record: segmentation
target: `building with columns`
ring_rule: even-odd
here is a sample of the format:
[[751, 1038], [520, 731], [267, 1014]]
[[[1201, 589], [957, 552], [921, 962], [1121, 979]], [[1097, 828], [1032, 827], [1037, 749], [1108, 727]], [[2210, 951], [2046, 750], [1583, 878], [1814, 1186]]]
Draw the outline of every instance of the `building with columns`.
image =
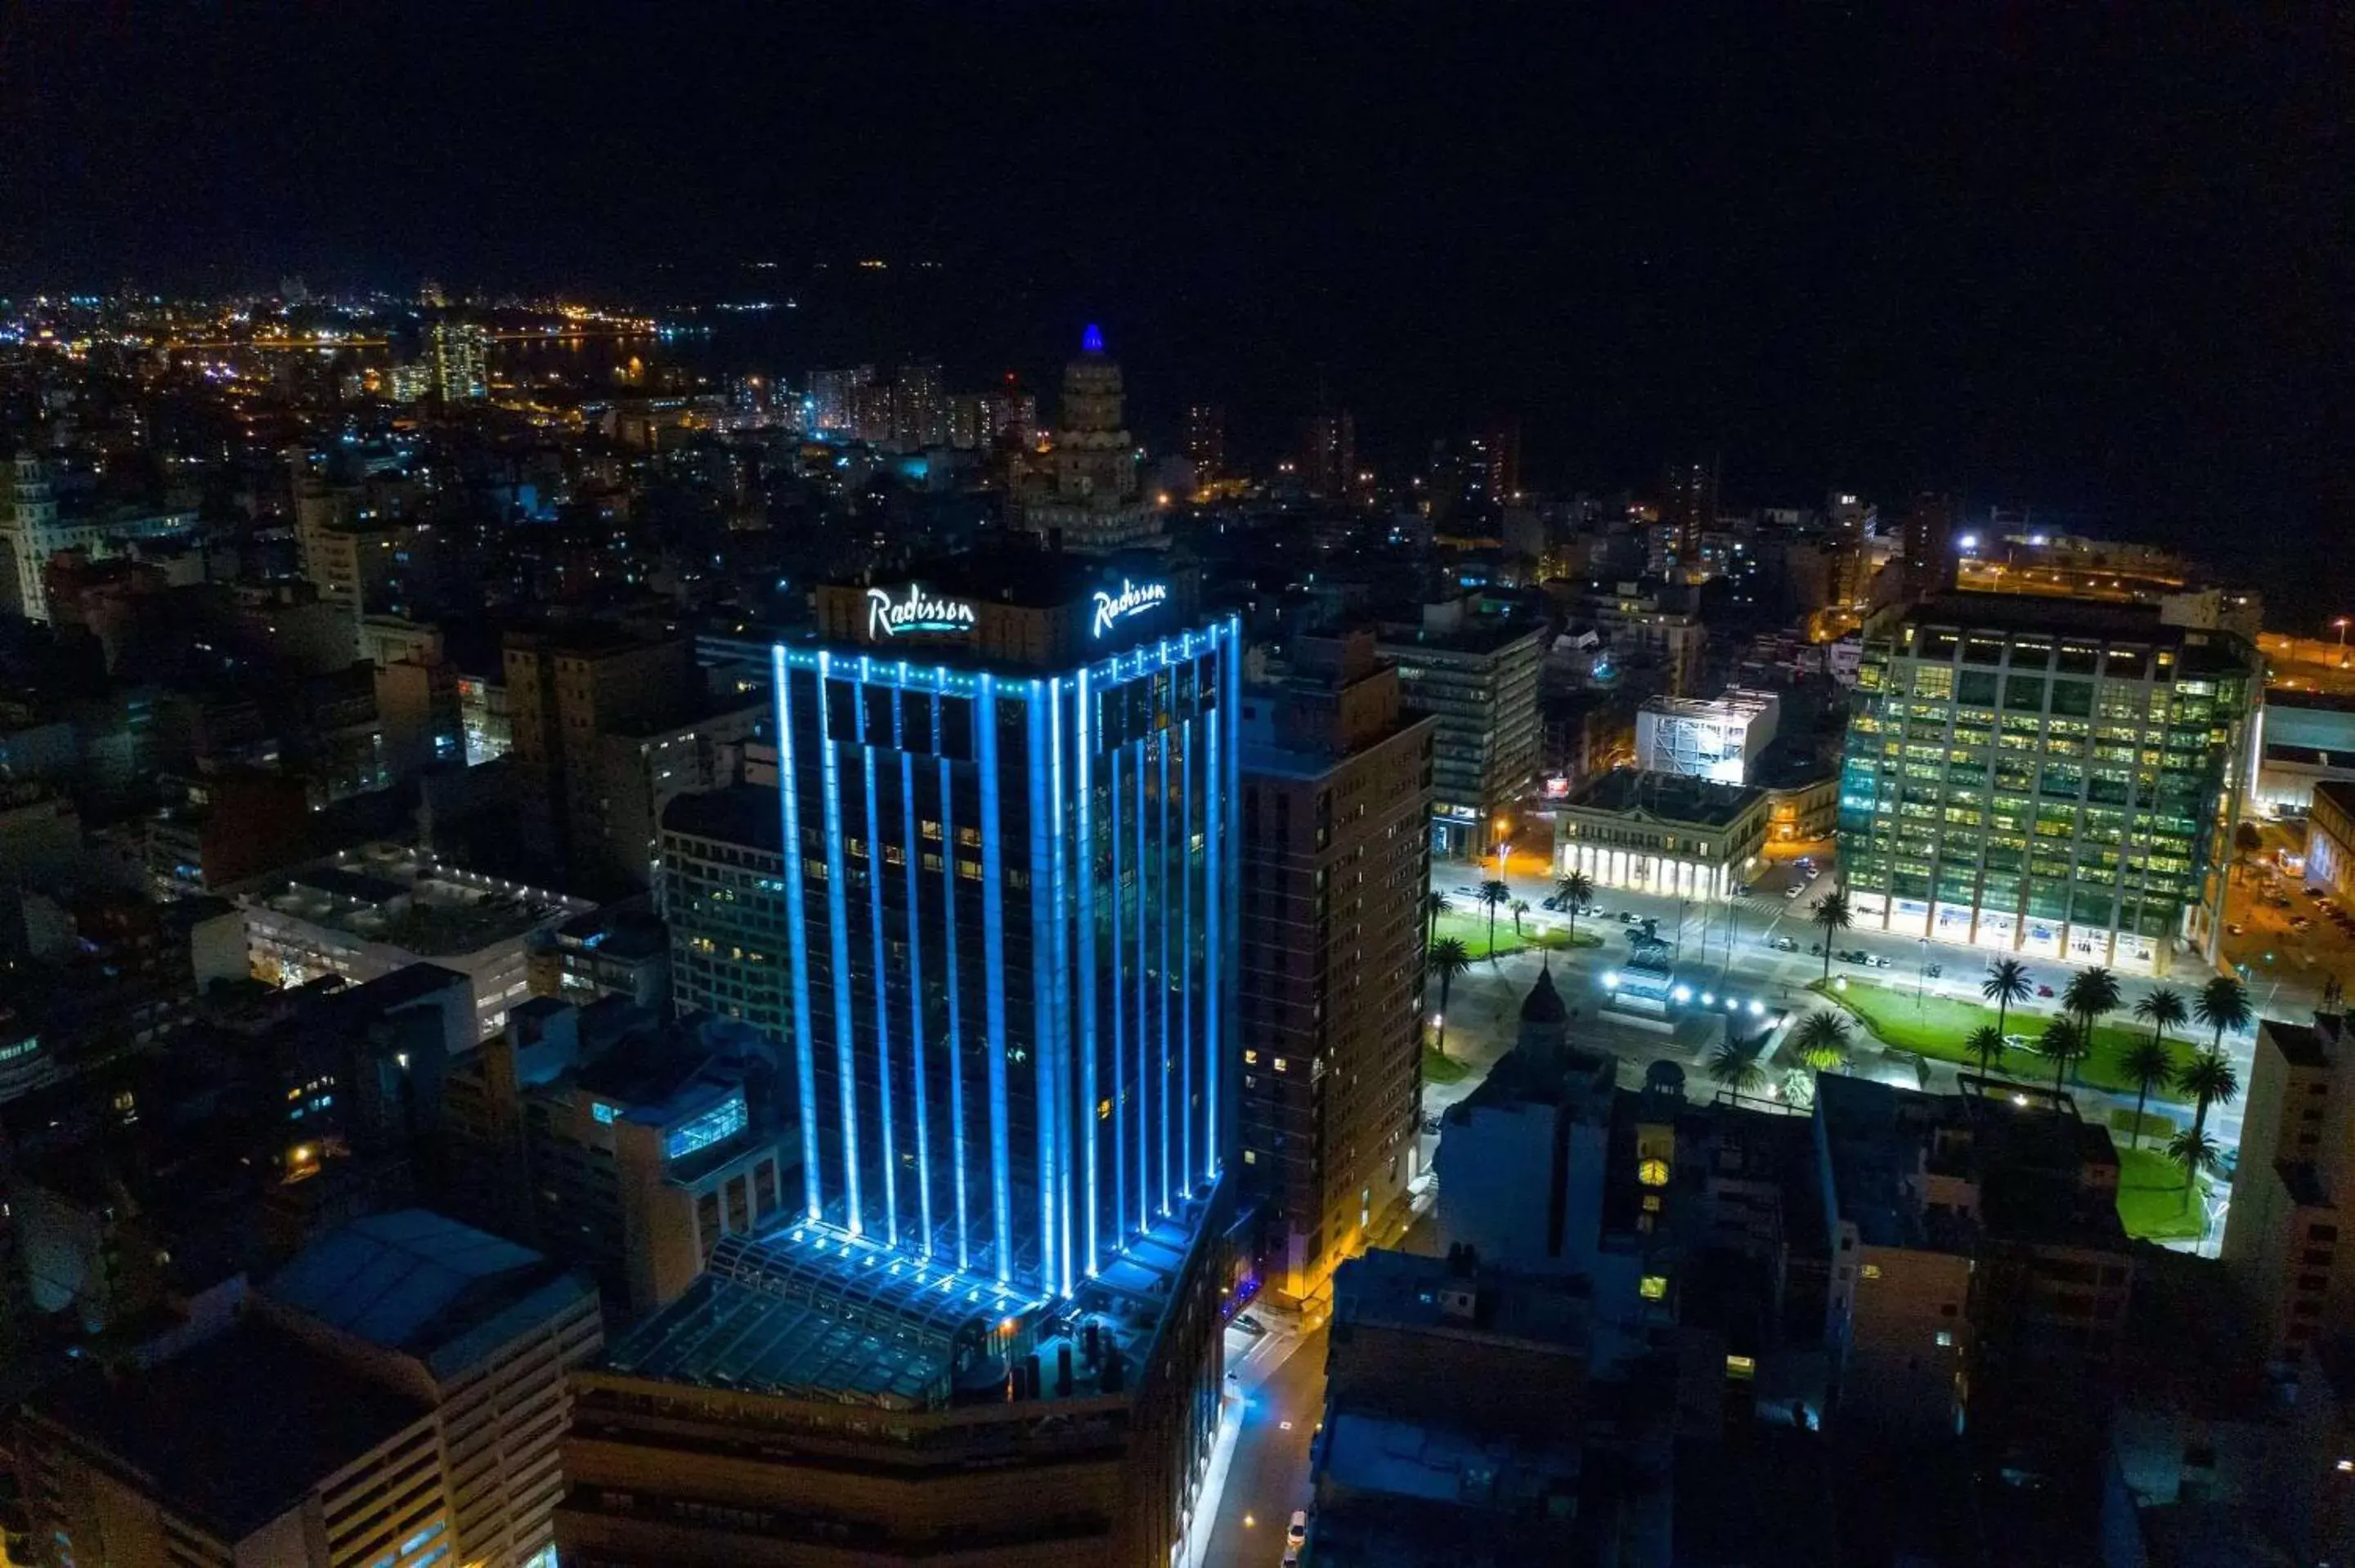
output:
[[1625, 889], [1667, 896], [1722, 900], [1755, 870], [1766, 836], [1772, 804], [1767, 791], [1757, 787], [1721, 783], [1691, 776], [1620, 769], [1599, 776], [1561, 805], [1556, 816], [1557, 874], [1582, 873], [1596, 888]]

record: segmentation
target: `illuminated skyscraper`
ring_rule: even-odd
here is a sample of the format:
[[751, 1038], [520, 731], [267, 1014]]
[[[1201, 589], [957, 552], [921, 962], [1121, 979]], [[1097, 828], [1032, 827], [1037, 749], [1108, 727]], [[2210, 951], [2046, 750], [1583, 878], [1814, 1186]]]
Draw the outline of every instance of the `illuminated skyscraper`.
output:
[[1697, 568], [1700, 560], [1700, 535], [1715, 527], [1719, 501], [1717, 468], [1709, 462], [1683, 462], [1670, 464], [1664, 472], [1658, 521], [1675, 531], [1674, 550], [1678, 568], [1689, 571]]
[[1239, 625], [1189, 614], [1187, 586], [1041, 551], [964, 558], [918, 581], [821, 587], [819, 643], [774, 649], [783, 818], [783, 904], [789, 913], [790, 1016], [805, 1167], [804, 1213], [833, 1231], [1033, 1298], [1066, 1297], [1214, 1186], [1225, 1160], [1237, 873], [1230, 841], [1238, 791]]
[[920, 450], [947, 442], [948, 400], [943, 387], [941, 368], [936, 361], [900, 365], [896, 372], [892, 397], [893, 437], [895, 444], [904, 450]]
[[480, 399], [487, 395], [487, 334], [478, 325], [443, 321], [432, 326], [430, 341], [434, 388], [445, 403], [453, 404]]
[[1225, 476], [1227, 466], [1225, 408], [1216, 404], [1195, 404], [1188, 408], [1185, 442], [1186, 455], [1194, 463], [1198, 483], [1209, 484]]

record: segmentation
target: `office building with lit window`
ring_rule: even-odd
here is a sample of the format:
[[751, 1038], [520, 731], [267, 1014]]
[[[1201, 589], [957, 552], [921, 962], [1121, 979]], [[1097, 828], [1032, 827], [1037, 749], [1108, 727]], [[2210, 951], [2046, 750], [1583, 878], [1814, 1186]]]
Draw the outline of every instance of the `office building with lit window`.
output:
[[1396, 666], [1407, 705], [1435, 718], [1432, 824], [1433, 853], [1467, 858], [1487, 853], [1509, 831], [1510, 812], [1534, 786], [1540, 753], [1539, 694], [1542, 638], [1541, 630], [1528, 621], [1485, 621], [1472, 613], [1469, 600], [1456, 599], [1423, 606], [1419, 621], [1384, 621], [1379, 626], [1377, 653]]
[[[800, 1171], [776, 1222], [720, 1239], [694, 1286], [574, 1383], [588, 1413], [567, 1450], [571, 1492], [557, 1523], [564, 1560], [601, 1567], [952, 1556], [963, 1563], [1167, 1563], [1182, 1547], [1215, 1436], [1220, 1386], [1220, 1288], [1230, 1282], [1226, 1170], [1233, 1118], [1240, 626], [1191, 613], [1188, 583], [1034, 548], [958, 558], [902, 581], [821, 586], [816, 639], [774, 648], [780, 856], [744, 861], [750, 788], [710, 808], [674, 801], [665, 832], [714, 874], [666, 887], [685, 978], [702, 935], [719, 950], [752, 945], [735, 906], [783, 895], [782, 1099], [799, 1137]], [[715, 1469], [715, 1444], [743, 1456]]]
[[2249, 646], [2234, 634], [2166, 625], [2156, 609], [1959, 592], [1913, 609], [1866, 643], [1843, 763], [1839, 812], [1840, 858], [1858, 925], [1916, 937], [2145, 973], [2165, 970], [2177, 949], [2212, 956], [2220, 927], [2230, 835], [2253, 778], [2260, 686]]
[[820, 642], [775, 650], [783, 837], [790, 994], [807, 1218], [1038, 1296], [1063, 1297], [1217, 1178], [1224, 1162], [1237, 865], [1229, 842], [1237, 795], [1239, 627], [1187, 614], [1188, 586], [1039, 550], [962, 559], [918, 581], [819, 588]]

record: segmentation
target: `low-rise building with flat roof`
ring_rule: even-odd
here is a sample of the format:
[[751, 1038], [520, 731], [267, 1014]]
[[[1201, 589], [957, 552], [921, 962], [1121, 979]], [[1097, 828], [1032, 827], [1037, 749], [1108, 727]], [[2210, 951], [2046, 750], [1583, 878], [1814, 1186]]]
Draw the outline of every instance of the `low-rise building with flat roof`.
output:
[[1582, 873], [1597, 888], [1623, 888], [1676, 897], [1721, 900], [1752, 874], [1766, 840], [1771, 804], [1766, 789], [1684, 775], [1624, 769], [1600, 775], [1561, 804], [1556, 814], [1557, 874]]
[[360, 983], [422, 961], [465, 974], [474, 985], [479, 1038], [497, 1033], [510, 1007], [529, 994], [527, 954], [538, 932], [593, 910], [588, 901], [444, 864], [432, 853], [397, 844], [376, 843], [257, 878], [227, 891], [243, 911], [252, 973], [269, 983], [292, 988], [330, 972]]

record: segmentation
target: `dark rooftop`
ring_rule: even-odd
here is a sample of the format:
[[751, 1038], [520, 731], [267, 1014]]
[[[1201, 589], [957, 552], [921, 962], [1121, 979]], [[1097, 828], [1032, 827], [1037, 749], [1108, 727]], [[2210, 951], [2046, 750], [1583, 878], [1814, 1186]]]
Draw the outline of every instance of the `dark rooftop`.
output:
[[750, 846], [779, 853], [783, 852], [782, 802], [777, 789], [760, 786], [738, 784], [716, 790], [678, 796], [664, 809], [663, 826], [665, 832]]
[[144, 1478], [165, 1505], [234, 1543], [299, 1505], [309, 1489], [389, 1439], [425, 1414], [425, 1406], [361, 1377], [282, 1330], [250, 1319], [153, 1370], [112, 1381], [98, 1368], [86, 1367], [32, 1395], [27, 1405]]
[[2318, 1026], [2264, 1018], [2261, 1022], [2262, 1031], [2274, 1041], [2290, 1065], [2316, 1069], [2328, 1068], [2329, 1059], [2322, 1033]]
[[1632, 769], [1617, 769], [1597, 776], [1568, 800], [1569, 808], [1612, 812], [1641, 811], [1655, 819], [1722, 830], [1764, 800], [1764, 791], [1753, 786], [1726, 784], [1694, 777]]
[[[538, 1253], [428, 1211], [413, 1209], [362, 1219], [330, 1234], [298, 1254], [263, 1287], [266, 1297], [348, 1334], [389, 1349], [432, 1360], [438, 1351], [457, 1344], [564, 1272]], [[592, 1288], [580, 1281], [579, 1293]]]

